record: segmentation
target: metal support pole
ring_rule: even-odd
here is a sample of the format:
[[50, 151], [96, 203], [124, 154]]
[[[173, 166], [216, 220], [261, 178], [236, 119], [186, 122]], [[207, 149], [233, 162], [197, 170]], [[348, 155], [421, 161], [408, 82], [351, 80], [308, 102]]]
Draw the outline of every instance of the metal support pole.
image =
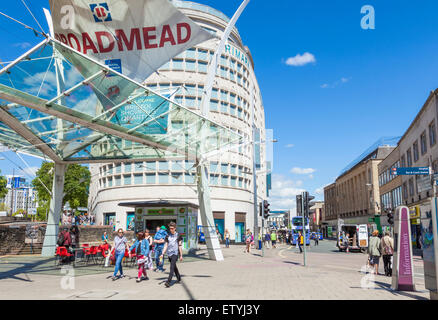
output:
[[[303, 250], [304, 266], [306, 266], [306, 233], [305, 226], [306, 214], [304, 210], [305, 209], [304, 204], [304, 202], [305, 196], [303, 191], [302, 196], [302, 202], [301, 200], [302, 212], [303, 216], [302, 216], [303, 234]], [[300, 241], [300, 239], [297, 240]]]
[[56, 243], [59, 229], [59, 225], [62, 208], [63, 193], [65, 173], [66, 169], [66, 165], [64, 164], [55, 163], [55, 167], [53, 179], [52, 192], [52, 196], [50, 204], [49, 216], [48, 217], [46, 231], [41, 255], [45, 257], [53, 257], [55, 253]]
[[207, 176], [207, 168], [205, 164], [200, 164], [197, 168], [198, 183], [197, 184], [199, 205], [201, 221], [202, 228], [205, 236], [205, 239], [210, 260], [220, 261], [224, 260], [215, 228], [211, 205], [210, 193]]
[[[261, 238], [262, 242], [261, 240], [262, 252], [262, 257], [264, 257], [264, 223], [265, 221], [264, 216], [262, 216], [262, 231], [261, 229], [262, 236], [261, 234], [262, 240]], [[261, 214], [263, 215], [263, 213]]]

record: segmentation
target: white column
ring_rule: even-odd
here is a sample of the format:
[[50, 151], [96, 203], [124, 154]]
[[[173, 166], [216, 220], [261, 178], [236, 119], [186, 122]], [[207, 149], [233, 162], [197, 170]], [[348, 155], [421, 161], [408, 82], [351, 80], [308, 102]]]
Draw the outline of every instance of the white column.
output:
[[198, 184], [197, 185], [199, 206], [202, 229], [204, 233], [209, 257], [211, 260], [220, 261], [224, 260], [223, 256], [217, 236], [215, 228], [213, 215], [211, 205], [210, 193], [207, 176], [208, 175], [206, 164], [202, 164], [197, 167]]
[[59, 164], [55, 163], [52, 191], [52, 195], [47, 223], [46, 231], [41, 255], [45, 257], [50, 257], [54, 256], [55, 252], [57, 238], [59, 229], [59, 225], [62, 208], [62, 203], [64, 188], [64, 181], [66, 168], [66, 164]]

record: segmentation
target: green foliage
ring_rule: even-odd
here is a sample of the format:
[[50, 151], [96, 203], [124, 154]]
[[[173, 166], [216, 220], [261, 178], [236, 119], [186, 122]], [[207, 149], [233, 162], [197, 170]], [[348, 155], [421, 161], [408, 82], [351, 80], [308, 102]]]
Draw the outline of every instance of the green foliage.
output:
[[[3, 176], [0, 175], [0, 199], [4, 198], [7, 194], [8, 193], [8, 189], [6, 188], [7, 184], [7, 179]], [[1, 170], [0, 172], [1, 174]]]
[[[82, 206], [86, 207], [88, 203], [88, 193], [91, 177], [91, 175], [88, 168], [77, 164], [68, 164], [65, 176], [64, 189], [63, 206], [67, 201], [73, 209]], [[49, 192], [41, 182], [42, 181], [51, 192], [52, 186], [54, 170], [54, 163], [43, 162], [36, 174], [36, 178], [31, 182], [37, 191], [39, 203], [45, 203], [49, 208], [51, 197]], [[44, 214], [45, 216], [45, 209]]]
[[36, 220], [39, 221], [45, 221], [47, 220], [46, 211], [48, 214], [49, 210], [49, 204], [43, 202], [38, 204], [40, 205], [37, 209]]
[[16, 216], [22, 214], [24, 217], [25, 215], [25, 210], [23, 209], [18, 209], [15, 213], [14, 212], [12, 216]]
[[10, 208], [5, 204], [7, 203], [0, 203], [0, 211], [4, 211], [9, 212]]

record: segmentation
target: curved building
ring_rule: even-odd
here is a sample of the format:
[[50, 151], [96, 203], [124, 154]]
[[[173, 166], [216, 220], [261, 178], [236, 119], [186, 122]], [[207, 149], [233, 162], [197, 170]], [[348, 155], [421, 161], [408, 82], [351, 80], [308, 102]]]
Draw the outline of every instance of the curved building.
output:
[[[254, 63], [250, 51], [243, 43], [238, 31], [235, 27], [228, 40], [224, 51], [220, 58], [212, 93], [208, 118], [227, 127], [243, 136], [247, 143], [219, 152], [210, 158], [209, 179], [211, 194], [211, 204], [215, 222], [223, 236], [224, 229], [229, 229], [232, 241], [241, 242], [246, 228], [252, 229], [254, 224], [254, 204], [252, 174], [253, 161], [252, 134], [252, 118], [263, 142], [265, 135], [265, 121], [263, 104], [260, 91], [254, 71]], [[93, 177], [90, 189], [89, 208], [96, 217], [97, 224], [110, 224], [112, 220], [116, 228], [129, 229], [134, 213], [132, 208], [118, 206], [120, 202], [139, 201], [164, 200], [187, 201], [198, 205], [194, 162], [186, 159], [166, 159], [168, 160], [122, 163], [94, 164], [89, 166]], [[219, 11], [207, 6], [187, 1], [171, 1], [184, 13], [208, 31], [214, 34], [215, 38], [200, 44], [184, 52], [167, 63], [145, 81], [148, 87], [163, 94], [169, 94], [173, 100], [199, 113], [202, 95], [206, 81], [208, 65], [230, 19]], [[260, 161], [259, 172], [257, 176], [258, 202], [266, 198], [266, 172], [265, 145], [262, 143], [256, 147], [256, 151], [260, 150]], [[254, 104], [251, 103], [251, 90], [253, 90]]]

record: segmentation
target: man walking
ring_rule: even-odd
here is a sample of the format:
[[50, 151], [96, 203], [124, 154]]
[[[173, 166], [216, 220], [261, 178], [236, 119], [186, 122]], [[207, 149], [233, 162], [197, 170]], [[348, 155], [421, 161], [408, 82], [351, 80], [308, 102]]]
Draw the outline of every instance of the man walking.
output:
[[165, 244], [165, 239], [167, 235], [166, 227], [164, 225], [160, 227], [158, 226], [157, 225], [156, 232], [153, 242], [154, 242], [155, 258], [156, 267], [153, 271], [160, 272], [164, 272], [164, 259], [159, 258], [162, 255]]
[[178, 284], [181, 280], [181, 276], [177, 267], [176, 264], [179, 255], [180, 262], [183, 260], [182, 251], [182, 238], [176, 231], [176, 223], [172, 221], [169, 225], [170, 234], [166, 236], [165, 241], [165, 245], [162, 253], [160, 257], [162, 259], [167, 251], [168, 258], [170, 263], [170, 271], [168, 279], [165, 283], [166, 288], [170, 287], [170, 283], [173, 277], [174, 272], [177, 279]]
[[272, 230], [271, 235], [272, 248], [276, 248], [276, 244], [277, 236], [274, 230], [273, 232]]
[[301, 254], [303, 251], [301, 246], [303, 243], [303, 237], [300, 231], [298, 234], [297, 241], [300, 252]]
[[271, 238], [269, 233], [267, 230], [267, 233], [265, 235], [265, 246], [268, 250], [270, 248], [270, 244]]

